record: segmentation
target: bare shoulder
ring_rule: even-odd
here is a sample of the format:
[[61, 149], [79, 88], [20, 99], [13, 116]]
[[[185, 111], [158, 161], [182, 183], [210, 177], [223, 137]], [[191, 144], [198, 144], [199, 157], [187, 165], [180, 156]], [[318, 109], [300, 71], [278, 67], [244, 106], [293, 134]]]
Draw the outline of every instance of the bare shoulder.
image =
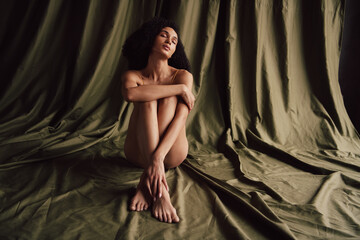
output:
[[142, 85], [142, 81], [143, 82], [140, 76], [141, 76], [139, 72], [140, 71], [134, 70], [126, 70], [122, 75], [121, 79], [123, 84], [128, 86], [131, 85]]
[[174, 83], [177, 84], [185, 84], [190, 87], [192, 86], [193, 82], [193, 75], [188, 71], [184, 69], [179, 69], [179, 71], [176, 76], [174, 80]]
[[122, 75], [122, 79], [124, 80], [129, 79], [134, 79], [132, 80], [139, 79], [140, 79], [139, 71], [135, 70], [129, 70], [125, 71]]

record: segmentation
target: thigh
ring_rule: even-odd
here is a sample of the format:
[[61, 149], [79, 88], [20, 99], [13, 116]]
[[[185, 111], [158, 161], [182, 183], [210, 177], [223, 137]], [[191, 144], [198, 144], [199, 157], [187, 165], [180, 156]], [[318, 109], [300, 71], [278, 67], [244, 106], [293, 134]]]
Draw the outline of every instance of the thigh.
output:
[[185, 126], [184, 126], [182, 130], [180, 132], [176, 140], [168, 153], [165, 158], [164, 162], [165, 168], [169, 169], [170, 168], [174, 168], [178, 166], [186, 159], [188, 152], [188, 143], [186, 135]]
[[[152, 128], [147, 130], [154, 132], [155, 135], [157, 135], [157, 141], [155, 145], [159, 144], [158, 143], [158, 139], [157, 118], [156, 114], [157, 108], [157, 101], [150, 101], [152, 102], [134, 103], [134, 109], [130, 118], [127, 134], [124, 145], [124, 152], [127, 160], [131, 162], [140, 167], [144, 168], [148, 165], [147, 160], [144, 155], [144, 147], [139, 144], [147, 137], [143, 134], [147, 131], [143, 128]], [[156, 121], [151, 124], [155, 124], [156, 128], [155, 133], [150, 123], [145, 121]], [[150, 114], [150, 115], [154, 114], [155, 116], [150, 117], [148, 116], [150, 112], [155, 112]]]
[[138, 143], [137, 138], [136, 126], [138, 121], [138, 113], [139, 109], [138, 108], [134, 106], [134, 109], [131, 115], [128, 128], [127, 134], [124, 145], [124, 152], [127, 160], [137, 165], [138, 166], [143, 167], [141, 163], [137, 160], [140, 158]]

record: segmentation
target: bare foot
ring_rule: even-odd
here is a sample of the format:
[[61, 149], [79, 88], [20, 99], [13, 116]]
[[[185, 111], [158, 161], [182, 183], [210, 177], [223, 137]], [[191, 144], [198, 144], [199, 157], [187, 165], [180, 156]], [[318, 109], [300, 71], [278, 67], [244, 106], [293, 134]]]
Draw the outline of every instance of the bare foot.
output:
[[134, 196], [131, 201], [129, 208], [133, 211], [140, 211], [147, 210], [150, 204], [149, 203], [149, 198], [146, 193], [146, 189], [143, 183], [143, 174], [137, 187], [136, 192]]
[[171, 203], [170, 198], [170, 196], [168, 192], [164, 187], [163, 191], [163, 195], [162, 197], [157, 199], [153, 204], [152, 212], [155, 217], [156, 218], [163, 222], [172, 223], [172, 222], [176, 222], [176, 224], [180, 220], [176, 212], [176, 210]]

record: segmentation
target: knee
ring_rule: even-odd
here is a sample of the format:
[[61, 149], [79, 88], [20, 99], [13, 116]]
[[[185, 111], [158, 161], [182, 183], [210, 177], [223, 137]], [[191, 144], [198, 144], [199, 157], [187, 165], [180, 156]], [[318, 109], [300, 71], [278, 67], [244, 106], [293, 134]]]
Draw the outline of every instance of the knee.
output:
[[159, 100], [159, 106], [163, 106], [168, 105], [166, 106], [172, 105], [176, 106], [177, 102], [178, 101], [176, 96], [173, 96], [165, 98]]
[[187, 151], [185, 154], [185, 152], [181, 154], [177, 154], [176, 156], [170, 157], [165, 158], [164, 165], [166, 169], [168, 169], [177, 167], [185, 160], [187, 156]]
[[157, 110], [157, 102], [155, 99], [154, 101], [150, 101], [144, 102], [139, 103], [142, 108], [142, 109], [147, 110], [151, 110], [149, 111], [156, 110]]
[[166, 169], [169, 169], [178, 167], [185, 159], [184, 157], [183, 159], [179, 159], [176, 161], [174, 161], [164, 162], [164, 165]]

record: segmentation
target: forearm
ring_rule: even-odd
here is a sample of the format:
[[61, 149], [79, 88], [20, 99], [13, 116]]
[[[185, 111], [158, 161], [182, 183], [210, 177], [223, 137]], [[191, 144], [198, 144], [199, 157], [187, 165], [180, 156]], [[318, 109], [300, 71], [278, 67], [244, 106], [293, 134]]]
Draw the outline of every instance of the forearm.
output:
[[154, 154], [157, 156], [161, 156], [161, 158], [163, 161], [165, 157], [168, 153], [174, 144], [181, 131], [185, 126], [186, 120], [186, 116], [180, 116], [182, 115], [175, 117], [165, 132], [162, 139], [161, 139], [157, 148]]
[[173, 85], [144, 85], [125, 89], [123, 94], [126, 100], [130, 102], [144, 102], [156, 100], [163, 98], [168, 97], [179, 95], [183, 93], [185, 85], [183, 84], [177, 84]]

